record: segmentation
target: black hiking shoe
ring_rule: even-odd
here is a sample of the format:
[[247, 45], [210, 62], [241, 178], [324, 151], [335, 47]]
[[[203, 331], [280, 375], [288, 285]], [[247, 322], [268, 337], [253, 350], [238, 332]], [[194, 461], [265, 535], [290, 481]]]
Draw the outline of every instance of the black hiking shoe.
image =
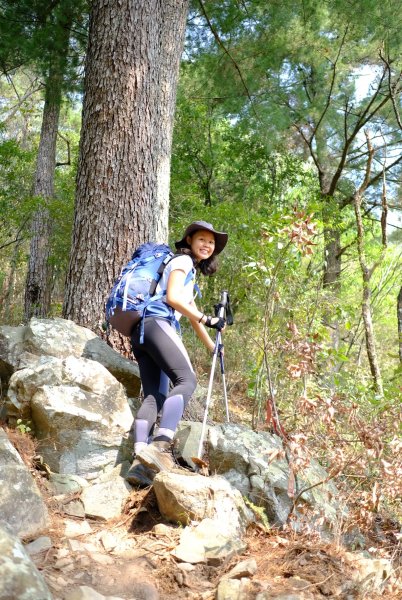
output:
[[172, 443], [164, 441], [154, 441], [138, 453], [137, 458], [142, 464], [155, 472], [169, 471], [178, 467], [174, 459], [172, 452]]
[[153, 479], [155, 475], [154, 471], [148, 468], [137, 459], [139, 458], [135, 458], [125, 478], [126, 481], [132, 485], [146, 487], [153, 485]]

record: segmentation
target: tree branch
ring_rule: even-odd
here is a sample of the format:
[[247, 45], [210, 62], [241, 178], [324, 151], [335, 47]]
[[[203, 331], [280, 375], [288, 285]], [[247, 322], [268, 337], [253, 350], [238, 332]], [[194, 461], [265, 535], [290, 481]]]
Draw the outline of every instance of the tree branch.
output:
[[61, 166], [71, 165], [71, 164], [70, 143], [67, 137], [63, 136], [58, 130], [57, 134], [62, 140], [66, 142], [67, 148], [67, 162], [56, 162], [56, 167]]
[[333, 73], [332, 74], [329, 91], [328, 92], [326, 103], [324, 107], [323, 111], [312, 133], [312, 138], [314, 138], [321, 124], [330, 105], [332, 97], [332, 93], [334, 86], [337, 72], [336, 71], [337, 64], [340, 58], [340, 55], [346, 39], [346, 36], [348, 32], [349, 26], [347, 26], [341, 41], [335, 61], [332, 66]]
[[226, 47], [222, 41], [218, 33], [209, 18], [202, 0], [198, 0], [201, 10], [214, 37], [217, 43], [228, 57], [232, 63], [238, 74], [242, 84], [246, 92], [248, 98], [251, 104], [252, 109], [258, 120], [258, 116], [255, 110], [253, 100], [251, 96], [246, 83], [243, 77], [241, 70], [239, 66]]
[[400, 116], [398, 107], [396, 102], [396, 98], [398, 86], [402, 76], [402, 72], [400, 72], [395, 82], [396, 83], [392, 83], [392, 78], [391, 65], [392, 61], [388, 58], [388, 59], [385, 58], [381, 50], [379, 54], [380, 58], [384, 63], [388, 74], [388, 87], [396, 119], [400, 129], [402, 130], [402, 121]]
[[389, 95], [385, 96], [381, 102], [370, 112], [370, 110], [379, 94], [385, 77], [385, 67], [376, 90], [367, 106], [360, 115], [351, 134], [347, 137], [347, 124], [345, 124], [345, 133], [346, 137], [345, 142], [339, 163], [330, 185], [329, 192], [329, 196], [334, 194], [345, 165], [350, 147], [357, 135], [366, 124], [389, 100]]

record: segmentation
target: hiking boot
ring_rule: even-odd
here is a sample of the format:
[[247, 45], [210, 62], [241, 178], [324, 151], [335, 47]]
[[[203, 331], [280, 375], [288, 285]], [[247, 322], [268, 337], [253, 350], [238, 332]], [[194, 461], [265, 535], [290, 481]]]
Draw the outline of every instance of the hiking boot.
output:
[[153, 479], [156, 473], [150, 469], [143, 464], [136, 458], [135, 458], [125, 478], [126, 481], [132, 485], [140, 486], [145, 487], [153, 485]]
[[156, 472], [169, 471], [177, 467], [176, 463], [173, 457], [171, 449], [173, 443], [165, 441], [153, 441], [137, 455], [138, 460], [144, 465]]

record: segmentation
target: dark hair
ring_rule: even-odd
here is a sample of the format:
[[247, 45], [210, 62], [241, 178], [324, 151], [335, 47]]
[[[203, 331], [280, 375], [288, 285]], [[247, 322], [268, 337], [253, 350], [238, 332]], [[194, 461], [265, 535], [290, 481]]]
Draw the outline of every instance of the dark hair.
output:
[[200, 271], [204, 275], [208, 276], [213, 275], [217, 271], [218, 265], [218, 261], [217, 256], [213, 254], [212, 256], [207, 259], [199, 261], [196, 261], [191, 252], [190, 247], [186, 248], [180, 248], [179, 253], [188, 255], [192, 258], [195, 269]]

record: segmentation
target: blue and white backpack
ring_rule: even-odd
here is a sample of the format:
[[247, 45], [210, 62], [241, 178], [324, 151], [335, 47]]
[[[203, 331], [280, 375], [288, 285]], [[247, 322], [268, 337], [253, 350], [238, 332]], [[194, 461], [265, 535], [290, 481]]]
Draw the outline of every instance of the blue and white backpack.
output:
[[[141, 344], [144, 338], [143, 319], [147, 316], [159, 317], [177, 323], [174, 309], [164, 302], [163, 298], [166, 294], [166, 290], [155, 293], [166, 265], [176, 256], [167, 244], [159, 244], [150, 242], [141, 245], [135, 251], [130, 261], [124, 266], [111, 291], [106, 304], [106, 322], [123, 335], [130, 337], [134, 327], [142, 319], [140, 340]], [[194, 279], [194, 273], [192, 269], [186, 277], [185, 286]]]

